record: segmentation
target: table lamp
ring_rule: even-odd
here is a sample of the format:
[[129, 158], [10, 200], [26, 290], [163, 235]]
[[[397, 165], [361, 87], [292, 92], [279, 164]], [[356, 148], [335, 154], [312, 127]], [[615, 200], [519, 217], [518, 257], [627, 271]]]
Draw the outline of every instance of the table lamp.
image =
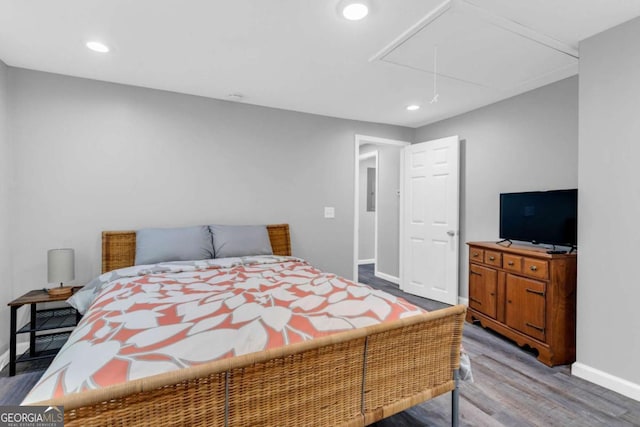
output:
[[47, 255], [48, 267], [48, 283], [60, 283], [60, 287], [50, 288], [48, 291], [49, 294], [58, 296], [72, 293], [72, 286], [63, 286], [64, 282], [68, 282], [74, 280], [75, 276], [74, 255], [74, 250], [69, 248], [64, 248], [60, 249], [53, 249], [49, 250]]

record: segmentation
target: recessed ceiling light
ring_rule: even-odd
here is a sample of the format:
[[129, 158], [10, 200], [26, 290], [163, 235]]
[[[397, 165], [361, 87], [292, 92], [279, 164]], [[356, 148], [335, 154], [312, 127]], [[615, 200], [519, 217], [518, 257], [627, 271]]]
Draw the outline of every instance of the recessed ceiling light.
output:
[[360, 20], [364, 18], [368, 15], [369, 11], [369, 7], [366, 1], [357, 1], [349, 1], [342, 4], [342, 13], [344, 17], [348, 20], [355, 21]]
[[87, 48], [88, 48], [93, 51], [100, 53], [106, 53], [110, 51], [109, 47], [102, 43], [95, 41], [91, 41], [86, 43]]
[[409, 111], [415, 111], [420, 109], [420, 105], [414, 104], [410, 105], [409, 105], [405, 108]]

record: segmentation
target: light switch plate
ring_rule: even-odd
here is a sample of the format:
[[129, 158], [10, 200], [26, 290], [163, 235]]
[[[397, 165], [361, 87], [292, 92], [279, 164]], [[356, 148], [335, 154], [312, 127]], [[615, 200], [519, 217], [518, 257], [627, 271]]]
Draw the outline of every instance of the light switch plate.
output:
[[335, 208], [333, 207], [324, 207], [324, 218], [335, 218]]

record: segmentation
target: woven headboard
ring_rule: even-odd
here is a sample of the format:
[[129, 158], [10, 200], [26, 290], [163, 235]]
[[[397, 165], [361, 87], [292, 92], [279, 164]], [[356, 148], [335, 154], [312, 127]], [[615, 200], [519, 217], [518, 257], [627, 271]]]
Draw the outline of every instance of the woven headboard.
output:
[[[136, 245], [136, 231], [102, 231], [102, 273], [120, 268], [133, 266], [135, 261]], [[273, 252], [276, 255], [291, 256], [291, 247], [289, 229], [289, 224], [277, 224], [275, 225], [267, 225], [268, 231]]]

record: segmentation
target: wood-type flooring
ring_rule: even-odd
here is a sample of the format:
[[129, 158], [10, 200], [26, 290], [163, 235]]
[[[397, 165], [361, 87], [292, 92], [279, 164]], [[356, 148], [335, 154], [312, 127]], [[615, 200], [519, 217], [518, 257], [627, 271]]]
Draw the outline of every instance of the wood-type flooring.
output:
[[[549, 367], [536, 360], [534, 351], [526, 351], [511, 341], [479, 326], [466, 323], [463, 335], [463, 345], [471, 360], [474, 383], [462, 382], [460, 388], [460, 426], [557, 426], [561, 427], [620, 426], [640, 426], [640, 403], [604, 388], [570, 375], [570, 366]], [[403, 427], [450, 426], [451, 406], [450, 392], [435, 399], [428, 401], [374, 424], [377, 427]], [[372, 264], [359, 267], [359, 281], [403, 298], [428, 310], [433, 310], [447, 305], [406, 294], [399, 290], [398, 286], [374, 276]]]

